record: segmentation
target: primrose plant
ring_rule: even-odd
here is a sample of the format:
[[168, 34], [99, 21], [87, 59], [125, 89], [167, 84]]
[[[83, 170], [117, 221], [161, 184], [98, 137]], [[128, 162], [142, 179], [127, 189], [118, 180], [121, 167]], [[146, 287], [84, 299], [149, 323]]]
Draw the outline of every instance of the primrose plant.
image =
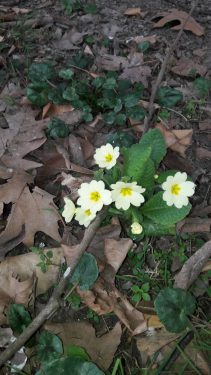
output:
[[175, 224], [187, 216], [191, 209], [191, 205], [188, 198], [194, 194], [195, 188], [195, 184], [188, 178], [187, 174], [179, 171], [169, 170], [159, 173], [158, 169], [160, 164], [166, 153], [166, 148], [165, 141], [161, 132], [157, 128], [149, 131], [141, 138], [140, 142], [129, 147], [121, 149], [122, 158], [120, 158], [120, 150], [118, 146], [114, 147], [110, 144], [104, 145], [97, 149], [94, 155], [95, 162], [101, 168], [95, 172], [95, 178], [88, 183], [82, 183], [78, 191], [78, 198], [76, 205], [67, 197], [64, 198], [65, 204], [62, 215], [68, 223], [74, 218], [82, 225], [87, 227], [99, 211], [105, 206], [107, 206], [109, 215], [119, 216], [120, 220], [123, 222], [129, 236], [136, 240], [140, 240], [145, 236], [157, 236], [175, 234]]

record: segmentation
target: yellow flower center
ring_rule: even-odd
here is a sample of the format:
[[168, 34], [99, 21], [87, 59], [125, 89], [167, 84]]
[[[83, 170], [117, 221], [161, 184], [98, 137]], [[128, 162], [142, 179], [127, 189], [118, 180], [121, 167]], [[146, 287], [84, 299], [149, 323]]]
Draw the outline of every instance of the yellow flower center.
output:
[[94, 202], [98, 202], [100, 200], [101, 196], [99, 193], [100, 192], [91, 192], [90, 196], [90, 200]]
[[90, 209], [86, 209], [88, 210], [85, 210], [85, 214], [86, 216], [90, 216], [91, 214], [91, 213]]
[[120, 192], [124, 197], [129, 196], [133, 195], [132, 194], [132, 189], [127, 187], [123, 188], [122, 188]]
[[179, 184], [176, 184], [172, 185], [171, 189], [171, 193], [175, 195], [179, 195], [179, 193], [181, 189], [181, 188]]
[[113, 159], [113, 155], [109, 153], [105, 155], [105, 161], [107, 162], [111, 162]]

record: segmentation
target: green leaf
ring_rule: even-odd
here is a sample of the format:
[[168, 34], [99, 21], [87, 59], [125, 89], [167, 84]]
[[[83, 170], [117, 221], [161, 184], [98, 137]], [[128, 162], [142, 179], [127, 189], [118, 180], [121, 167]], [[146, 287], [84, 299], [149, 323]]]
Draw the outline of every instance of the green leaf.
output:
[[128, 117], [136, 121], [141, 121], [145, 118], [146, 114], [146, 112], [144, 108], [140, 106], [133, 106], [133, 107], [127, 110], [127, 117]]
[[105, 82], [105, 78], [103, 77], [97, 77], [92, 81], [92, 85], [98, 89], [103, 86], [104, 82]]
[[123, 101], [126, 108], [130, 108], [136, 106], [138, 104], [139, 100], [139, 96], [133, 93], [131, 93], [127, 94], [127, 95], [123, 97]]
[[106, 89], [112, 90], [116, 88], [117, 84], [116, 79], [111, 77], [112, 78], [107, 78], [104, 84], [103, 83], [103, 88]]
[[63, 138], [67, 137], [70, 133], [70, 130], [68, 125], [63, 121], [58, 118], [55, 117], [49, 122], [47, 130], [47, 135], [48, 135], [53, 138]]
[[170, 225], [162, 225], [159, 223], [153, 222], [153, 221], [146, 218], [145, 217], [143, 224], [142, 222], [143, 230], [143, 231], [146, 237], [152, 236], [153, 237], [159, 237], [165, 235], [176, 235], [176, 232], [175, 225], [173, 224], [169, 226]]
[[150, 42], [149, 41], [145, 41], [143, 42], [142, 42], [138, 44], [138, 49], [137, 47], [138, 51], [145, 53], [143, 52], [145, 52], [149, 49], [150, 45]]
[[89, 290], [94, 283], [98, 277], [98, 272], [99, 274], [98, 268], [95, 257], [91, 254], [89, 253], [85, 253], [80, 260], [74, 271], [70, 281], [73, 284], [79, 283], [80, 289], [83, 290]]
[[141, 288], [144, 292], [148, 292], [150, 288], [149, 283], [144, 283], [141, 287]]
[[63, 358], [56, 360], [53, 361], [48, 364], [47, 364], [40, 370], [36, 372], [36, 375], [53, 375], [58, 374], [58, 375], [62, 374], [81, 375], [105, 375], [94, 363], [86, 361], [83, 361], [83, 359], [79, 357], [63, 357]]
[[125, 147], [127, 148], [131, 146], [135, 142], [135, 138], [133, 134], [128, 132], [114, 132], [116, 133], [109, 134], [107, 138], [108, 143], [110, 143], [114, 146]]
[[48, 331], [42, 331], [39, 336], [38, 338], [37, 351], [37, 355], [39, 360], [42, 364], [46, 364], [60, 357], [63, 353], [63, 347], [62, 342], [60, 338], [54, 334]]
[[91, 56], [82, 52], [79, 52], [79, 53], [75, 55], [70, 58], [69, 63], [83, 69], [88, 68], [93, 62], [94, 58]]
[[54, 77], [55, 74], [52, 65], [49, 63], [33, 63], [30, 67], [29, 69], [28, 76], [31, 81], [35, 83], [42, 82], [49, 80]]
[[122, 95], [128, 92], [128, 91], [131, 87], [132, 85], [130, 80], [122, 79], [118, 81], [118, 90], [121, 95]]
[[[136, 181], [141, 184], [142, 184], [142, 177], [143, 177], [145, 173], [146, 163], [149, 162], [150, 158], [151, 151], [151, 147], [144, 148], [139, 144], [134, 144], [129, 148], [124, 151], [124, 175], [132, 178], [134, 182], [135, 181]], [[145, 185], [146, 183], [147, 182], [145, 178]]]
[[48, 103], [49, 102], [48, 98], [49, 88], [48, 84], [47, 84], [43, 82], [39, 83], [31, 83], [27, 86], [27, 90], [26, 91], [27, 97], [30, 101], [33, 104], [37, 106], [41, 107]]
[[145, 168], [144, 172], [141, 177], [140, 182], [141, 186], [145, 188], [147, 190], [146, 193], [147, 195], [149, 192], [149, 195], [154, 187], [155, 183], [154, 174], [155, 176], [155, 166], [153, 161], [152, 161], [150, 157], [145, 163]]
[[83, 9], [85, 13], [90, 14], [96, 14], [98, 10], [96, 5], [94, 4], [90, 4], [92, 3], [84, 5]]
[[166, 153], [166, 146], [164, 138], [162, 134], [159, 129], [152, 129], [143, 135], [139, 143], [143, 148], [149, 147], [150, 145], [151, 149], [151, 153], [150, 157], [154, 162], [156, 166], [158, 166], [164, 157]]
[[134, 294], [132, 297], [132, 301], [136, 303], [140, 301], [142, 297], [142, 295], [140, 294]]
[[72, 345], [68, 346], [68, 347], [65, 352], [66, 352], [65, 354], [71, 357], [79, 357], [85, 361], [89, 361], [89, 357], [85, 350], [83, 349], [85, 348], [83, 348], [75, 345]]
[[62, 69], [59, 71], [59, 75], [58, 73], [59, 77], [60, 77], [66, 80], [71, 80], [74, 75], [74, 73], [72, 69]]
[[208, 96], [211, 89], [211, 80], [209, 80], [203, 77], [198, 77], [193, 83], [193, 84], [195, 88], [198, 92], [201, 97], [205, 97]]
[[168, 225], [170, 226], [180, 221], [185, 217], [187, 216], [191, 209], [191, 205], [189, 204], [179, 209], [174, 206], [167, 206], [166, 202], [163, 199], [163, 191], [156, 193], [148, 202], [147, 202], [141, 207], [141, 211], [143, 215], [155, 222], [162, 225]]
[[126, 115], [122, 113], [120, 113], [116, 115], [115, 122], [116, 125], [120, 125], [121, 126], [125, 124], [126, 122]]
[[140, 290], [139, 286], [135, 285], [134, 284], [131, 288], [132, 291], [136, 293], [139, 293], [140, 291]]
[[73, 0], [60, 0], [60, 1], [64, 8], [66, 13], [70, 15], [73, 11]]
[[115, 112], [110, 112], [103, 114], [103, 116], [102, 116], [104, 121], [109, 125], [112, 125], [114, 123], [116, 115]]
[[49, 101], [53, 102], [54, 104], [59, 105], [64, 103], [63, 93], [64, 89], [64, 85], [62, 84], [58, 84], [56, 88], [49, 88], [48, 97]]
[[7, 317], [8, 321], [8, 324], [14, 332], [19, 334], [23, 332], [25, 329], [32, 321], [31, 317], [29, 313], [22, 304], [13, 304], [9, 306]]
[[194, 313], [196, 306], [196, 302], [194, 297], [190, 293], [178, 288], [168, 288], [170, 287], [164, 289], [160, 292], [155, 300], [155, 309], [160, 320], [165, 326], [168, 331], [178, 333], [184, 330], [188, 325], [188, 316]]
[[182, 93], [178, 90], [170, 87], [162, 87], [158, 90], [157, 97], [158, 103], [163, 106], [167, 107], [171, 107], [175, 106], [178, 102], [182, 101], [183, 97]]
[[151, 299], [150, 295], [147, 293], [143, 293], [142, 296], [143, 300], [146, 301], [150, 301]]
[[79, 99], [79, 97], [76, 91], [75, 87], [71, 86], [68, 86], [64, 92], [63, 93], [63, 98], [68, 101], [72, 102], [73, 101]]
[[120, 111], [121, 111], [122, 107], [122, 103], [120, 98], [117, 98], [116, 103], [115, 101], [115, 106], [112, 108], [114, 108], [114, 112], [117, 113]]
[[173, 176], [179, 171], [175, 170], [166, 170], [168, 171], [161, 172], [158, 177], [156, 181], [160, 184], [164, 183], [166, 180], [168, 176]]

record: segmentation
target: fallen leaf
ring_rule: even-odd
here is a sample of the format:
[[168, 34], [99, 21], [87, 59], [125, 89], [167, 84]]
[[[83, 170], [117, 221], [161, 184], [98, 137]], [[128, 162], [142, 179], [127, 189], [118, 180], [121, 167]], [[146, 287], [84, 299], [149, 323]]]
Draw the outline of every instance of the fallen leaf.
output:
[[181, 157], [180, 155], [170, 150], [168, 150], [166, 155], [163, 161], [164, 165], [169, 169], [173, 169], [183, 171], [181, 172], [186, 172], [187, 174], [192, 175], [195, 170], [195, 165], [189, 159]]
[[140, 66], [126, 67], [123, 71], [123, 73], [119, 76], [121, 80], [122, 79], [127, 79], [131, 81], [132, 83], [141, 82], [144, 86], [146, 89], [148, 86], [148, 79], [151, 75], [151, 70], [149, 66], [148, 66], [142, 65], [144, 66]]
[[185, 153], [189, 145], [191, 145], [192, 141], [193, 130], [192, 129], [172, 130], [167, 129], [161, 122], [154, 127], [159, 128], [162, 133], [165, 139], [166, 145], [167, 147], [181, 155], [181, 156], [186, 157]]
[[202, 131], [211, 130], [211, 120], [207, 119], [203, 121], [200, 121], [199, 124], [199, 129]]
[[5, 256], [4, 245], [19, 234], [23, 225], [25, 226], [25, 236], [22, 242], [28, 246], [32, 246], [34, 242], [34, 236], [37, 231], [42, 231], [60, 243], [61, 239], [58, 229], [58, 222], [61, 218], [53, 201], [53, 196], [45, 191], [35, 187], [32, 193], [30, 191], [28, 187], [25, 187], [22, 192], [17, 202], [12, 207], [11, 212], [8, 218], [6, 227], [0, 236], [1, 256]]
[[196, 157], [199, 159], [211, 159], [211, 151], [205, 148], [201, 147], [197, 147], [196, 150]]
[[74, 134], [70, 134], [68, 138], [68, 149], [70, 157], [70, 161], [71, 161], [76, 164], [78, 164], [82, 166], [85, 166], [85, 161], [83, 153], [79, 139]]
[[1, 274], [0, 275], [0, 324], [5, 324], [7, 320], [6, 317], [6, 310], [8, 306], [12, 303], [19, 303], [25, 305], [23, 306], [27, 306], [29, 301], [29, 298], [32, 293], [34, 281], [33, 277], [24, 281], [20, 281], [14, 277], [10, 274], [5, 275]]
[[211, 219], [209, 218], [200, 218], [196, 217], [198, 218], [187, 218], [181, 222], [177, 225], [177, 228], [179, 232], [188, 233], [201, 233], [205, 232], [210, 233], [211, 229]]
[[[178, 9], [171, 9], [168, 11], [162, 12], [157, 15], [152, 20], [161, 19], [155, 23], [153, 27], [154, 28], [160, 28], [164, 26], [173, 21], [175, 21], [179, 22], [179, 25], [173, 26], [172, 25], [171, 29], [176, 30], [180, 30], [183, 24], [187, 19], [188, 15], [186, 12], [177, 10]], [[189, 18], [184, 27], [184, 30], [190, 31], [195, 34], [195, 35], [200, 36], [204, 35], [204, 29], [199, 23], [195, 21], [193, 17], [189, 17]]]
[[126, 57], [118, 56], [114, 55], [104, 54], [96, 57], [95, 62], [99, 69], [109, 71], [118, 71], [122, 69], [127, 66], [128, 66], [128, 61]]
[[51, 260], [53, 264], [48, 266], [46, 273], [43, 273], [38, 265], [40, 261], [40, 255], [30, 252], [25, 254], [14, 256], [8, 257], [0, 263], [0, 275], [5, 278], [9, 275], [16, 275], [21, 280], [31, 280], [33, 276], [36, 278], [36, 288], [35, 290], [36, 296], [46, 293], [47, 290], [55, 284], [58, 278], [60, 271], [60, 266], [64, 260], [63, 252], [62, 248], [58, 247], [59, 248], [43, 249], [43, 253], [47, 253], [48, 251], [52, 252], [53, 256]]
[[159, 319], [157, 315], [153, 315], [147, 314], [144, 313], [144, 318], [147, 322], [147, 325], [148, 329], [152, 328], [156, 329], [164, 327], [163, 326], [163, 325]]
[[14, 173], [12, 177], [10, 179], [9, 178], [5, 184], [0, 185], [0, 202], [3, 203], [13, 203], [17, 202], [24, 189], [26, 185], [33, 182], [33, 177], [28, 174], [24, 172], [20, 172], [18, 173]]
[[97, 339], [94, 328], [89, 323], [85, 322], [69, 322], [60, 324], [50, 323], [47, 322], [45, 325], [45, 329], [46, 329], [53, 333], [58, 335], [62, 340], [65, 350], [68, 346], [73, 345], [83, 347], [89, 356], [91, 360], [104, 370], [107, 370], [110, 366], [113, 360], [116, 351], [120, 343], [122, 331], [120, 323], [117, 323], [112, 330]]
[[140, 15], [141, 13], [141, 8], [137, 7], [138, 8], [130, 8], [126, 9], [126, 12], [125, 10], [124, 15], [129, 16], [133, 16]]
[[82, 178], [72, 176], [72, 174], [67, 174], [63, 172], [62, 173], [61, 175], [63, 179], [61, 183], [62, 186], [66, 186], [70, 191], [70, 197], [74, 202], [77, 200], [78, 196], [78, 190], [82, 183], [85, 182], [89, 182], [90, 180], [90, 178], [86, 176]]
[[206, 73], [208, 69], [208, 68], [196, 62], [192, 59], [189, 59], [185, 57], [184, 57], [179, 60], [176, 63], [171, 69], [172, 72], [180, 76], [189, 77], [194, 77], [197, 75], [204, 76]]
[[43, 108], [42, 113], [42, 118], [44, 119], [50, 117], [57, 117], [64, 113], [68, 113], [74, 111], [74, 109], [71, 105], [67, 104], [61, 105], [57, 105], [50, 102], [51, 103], [46, 104]]
[[130, 41], [134, 41], [138, 44], [144, 42], [149, 42], [151, 44], [155, 44], [157, 40], [157, 38], [158, 38], [156, 34], [152, 34], [154, 35], [144, 36], [142, 35], [129, 38], [126, 42], [129, 43]]
[[13, 330], [12, 332], [11, 328], [1, 328], [0, 333], [0, 348], [4, 348], [7, 347], [10, 342], [10, 341], [13, 336]]
[[84, 36], [88, 33], [82, 33], [77, 31], [75, 27], [70, 30], [66, 32], [65, 33], [59, 41], [54, 42], [54, 47], [58, 48], [60, 50], [74, 50], [79, 49], [78, 45], [82, 43]]

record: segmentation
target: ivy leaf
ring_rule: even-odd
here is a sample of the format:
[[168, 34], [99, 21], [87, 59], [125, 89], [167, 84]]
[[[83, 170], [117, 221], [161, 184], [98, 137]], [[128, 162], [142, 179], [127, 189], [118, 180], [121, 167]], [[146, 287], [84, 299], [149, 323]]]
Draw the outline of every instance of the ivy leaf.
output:
[[133, 134], [128, 132], [114, 132], [116, 133], [109, 134], [109, 136], [107, 138], [108, 143], [111, 143], [114, 147], [118, 146], [121, 147], [125, 147], [127, 148], [131, 146], [135, 142], [135, 138]]
[[60, 359], [56, 360], [53, 361], [47, 364], [40, 370], [36, 372], [36, 375], [44, 375], [48, 374], [49, 375], [62, 374], [83, 375], [105, 375], [95, 364], [91, 362], [85, 361], [81, 358], [76, 356], [70, 357], [64, 357]]
[[139, 101], [139, 97], [135, 94], [134, 93], [130, 93], [125, 96], [124, 95], [123, 101], [126, 108], [130, 108], [135, 106], [137, 105]]
[[106, 89], [112, 90], [116, 88], [117, 84], [116, 79], [112, 77], [111, 78], [107, 78], [104, 84], [103, 83], [103, 88]]
[[[144, 148], [139, 144], [134, 144], [129, 148], [124, 151], [124, 167], [123, 171], [125, 176], [131, 177], [134, 181], [136, 181], [141, 184], [142, 182], [142, 177], [144, 176], [145, 172], [146, 165], [150, 158], [151, 151], [151, 147]], [[146, 179], [145, 178], [145, 183], [147, 183]]]
[[151, 153], [150, 157], [154, 162], [156, 166], [158, 166], [164, 157], [166, 153], [166, 146], [164, 138], [162, 134], [159, 129], [152, 129], [147, 132], [147, 133], [143, 135], [139, 143], [141, 146], [145, 148], [151, 146]]
[[31, 81], [36, 83], [39, 82], [44, 82], [53, 78], [55, 74], [52, 65], [49, 63], [33, 63], [30, 67], [29, 69], [28, 76]]
[[68, 101], [72, 102], [73, 101], [79, 99], [79, 97], [76, 91], [75, 87], [71, 86], [68, 86], [64, 92], [63, 93], [63, 98]]
[[49, 122], [47, 130], [47, 135], [48, 135], [53, 138], [64, 138], [68, 136], [70, 132], [69, 126], [63, 121], [58, 118], [55, 117]]
[[111, 125], [114, 123], [116, 115], [114, 112], [110, 112], [103, 114], [103, 116], [102, 116], [104, 121], [108, 124]]
[[61, 339], [57, 336], [48, 331], [42, 331], [38, 338], [37, 353], [38, 358], [41, 363], [44, 364], [48, 363], [60, 357], [63, 353], [63, 347]]
[[147, 237], [151, 236], [154, 237], [158, 237], [166, 235], [176, 235], [176, 232], [175, 225], [162, 225], [146, 218], [145, 218], [142, 224], [143, 228], [144, 235]]
[[126, 122], [126, 115], [122, 113], [120, 113], [116, 115], [115, 122], [116, 125], [120, 125], [121, 126], [125, 124]]
[[59, 105], [64, 103], [63, 93], [64, 89], [64, 85], [62, 84], [58, 85], [56, 86], [58, 87], [53, 88], [49, 88], [48, 97], [49, 101], [53, 102], [54, 104]]
[[205, 97], [209, 95], [209, 91], [211, 90], [211, 80], [209, 80], [203, 77], [198, 77], [193, 83], [193, 84], [195, 88], [198, 92], [201, 97]]
[[8, 324], [15, 333], [21, 334], [25, 329], [32, 321], [31, 317], [29, 313], [22, 304], [13, 304], [9, 306], [7, 317], [8, 321]]
[[183, 207], [179, 209], [174, 206], [167, 206], [166, 202], [163, 199], [163, 191], [161, 191], [156, 194], [140, 208], [143, 215], [155, 222], [162, 225], [171, 225], [176, 223], [180, 221], [185, 217], [187, 216], [191, 209], [191, 207], [190, 202], [187, 206], [183, 206]]
[[155, 309], [160, 320], [165, 326], [168, 331], [178, 333], [184, 330], [188, 325], [188, 316], [194, 313], [196, 306], [196, 302], [194, 297], [188, 292], [179, 288], [169, 288], [169, 287], [160, 291], [160, 292], [155, 300]]
[[103, 86], [104, 82], [105, 82], [105, 78], [103, 77], [97, 77], [92, 81], [92, 85], [98, 89]]
[[96, 280], [99, 272], [95, 257], [91, 254], [89, 253], [85, 253], [80, 260], [74, 271], [70, 281], [73, 285], [74, 284], [78, 283], [79, 285], [81, 290], [89, 290]]
[[127, 116], [132, 119], [136, 121], [141, 121], [145, 118], [146, 114], [146, 112], [144, 108], [140, 106], [134, 106], [130, 108], [127, 111]]
[[27, 90], [26, 91], [27, 97], [30, 101], [33, 104], [37, 106], [41, 107], [48, 103], [49, 99], [48, 101], [49, 85], [44, 82], [39, 82], [37, 83], [31, 83], [27, 86]]
[[158, 90], [157, 97], [158, 103], [163, 106], [167, 107], [171, 107], [175, 106], [178, 102], [182, 101], [183, 97], [182, 93], [178, 90], [170, 87], [162, 87]]
[[83, 69], [88, 68], [88, 66], [92, 64], [94, 59], [91, 55], [86, 54], [82, 52], [79, 52], [79, 53], [75, 55], [70, 58], [69, 63]]
[[130, 80], [122, 79], [118, 81], [118, 90], [120, 94], [121, 95], [122, 95], [128, 92], [128, 91], [131, 87], [132, 85]]
[[58, 72], [60, 73], [58, 74], [60, 78], [62, 78], [66, 80], [71, 80], [74, 75], [74, 73], [72, 69], [62, 69]]

